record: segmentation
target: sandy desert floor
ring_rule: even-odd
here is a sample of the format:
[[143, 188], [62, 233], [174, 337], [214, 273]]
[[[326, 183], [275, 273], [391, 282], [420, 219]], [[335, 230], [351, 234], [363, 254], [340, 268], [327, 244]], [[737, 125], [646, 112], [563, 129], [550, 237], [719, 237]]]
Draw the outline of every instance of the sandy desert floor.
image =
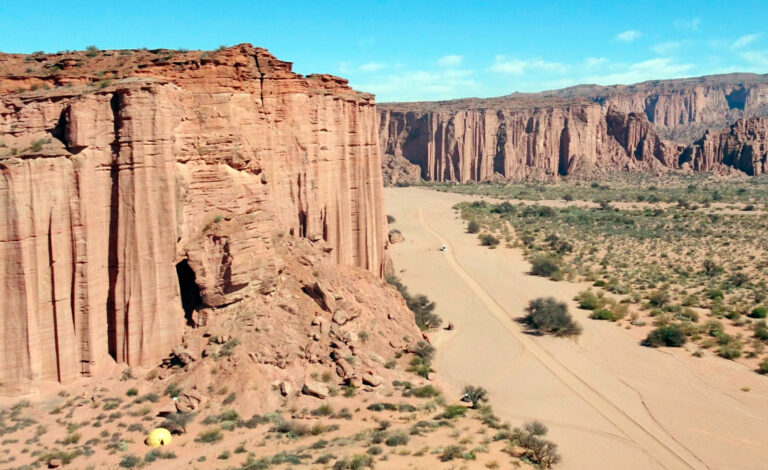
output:
[[[387, 212], [397, 220], [390, 226], [401, 231], [406, 241], [390, 247], [397, 273], [413, 293], [424, 293], [437, 303], [440, 316], [456, 325], [456, 330], [437, 333], [432, 337], [439, 351], [435, 363], [437, 371], [457, 392], [466, 383], [488, 388], [496, 414], [514, 424], [536, 418], [550, 427], [550, 438], [560, 445], [564, 459], [559, 468], [576, 469], [688, 469], [765, 469], [768, 452], [768, 379], [739, 364], [712, 357], [696, 358], [684, 350], [642, 348], [636, 336], [612, 323], [590, 320], [586, 311], [577, 309], [573, 297], [589, 284], [558, 282], [528, 275], [529, 265], [520, 250], [504, 248], [493, 250], [480, 246], [476, 237], [465, 232], [464, 224], [451, 207], [456, 203], [473, 197], [414, 188], [386, 188]], [[522, 316], [530, 299], [550, 295], [568, 303], [571, 312], [585, 330], [577, 340], [527, 335], [515, 320]], [[449, 246], [446, 254], [438, 251], [441, 244]]]

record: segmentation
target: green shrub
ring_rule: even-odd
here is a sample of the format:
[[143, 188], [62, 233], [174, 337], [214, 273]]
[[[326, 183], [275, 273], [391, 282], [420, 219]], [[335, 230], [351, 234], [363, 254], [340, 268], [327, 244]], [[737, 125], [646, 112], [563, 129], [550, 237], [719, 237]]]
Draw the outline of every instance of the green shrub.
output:
[[598, 320], [602, 320], [615, 321], [613, 314], [610, 310], [603, 308], [599, 309], [595, 309], [590, 316], [590, 318]]
[[213, 428], [199, 433], [194, 442], [207, 443], [215, 443], [220, 442], [223, 438], [223, 434], [220, 428]]
[[465, 400], [469, 400], [472, 404], [472, 409], [477, 409], [480, 404], [488, 401], [488, 394], [487, 390], [482, 387], [478, 387], [470, 385], [464, 386], [464, 394]]
[[595, 293], [590, 290], [586, 290], [579, 293], [576, 299], [579, 303], [579, 308], [587, 310], [594, 310], [598, 308], [604, 304], [604, 301], [598, 297]]
[[144, 458], [144, 462], [153, 462], [159, 459], [174, 459], [177, 457], [176, 454], [170, 451], [166, 451], [159, 449], [152, 449], [148, 451]]
[[533, 329], [542, 333], [551, 334], [558, 336], [566, 336], [577, 335], [581, 333], [581, 327], [572, 318], [565, 303], [559, 302], [552, 297], [547, 298], [539, 298], [531, 301], [526, 309], [527, 315], [523, 318], [523, 322]]
[[500, 242], [494, 235], [490, 234], [480, 234], [479, 237], [482, 246], [486, 246], [492, 248], [494, 248], [500, 244]]
[[755, 308], [751, 311], [749, 315], [751, 318], [755, 318], [764, 319], [768, 314], [768, 309], [765, 308], [767, 307], [760, 306]]
[[710, 289], [707, 294], [709, 299], [714, 300], [718, 299], [722, 299], [724, 298], [724, 294], [722, 290], [718, 289]]
[[463, 452], [463, 448], [457, 445], [450, 445], [445, 447], [443, 451], [440, 455], [440, 460], [444, 462], [450, 461], [456, 459], [461, 458]]
[[760, 362], [758, 369], [759, 373], [764, 374], [768, 374], [768, 358], [767, 358]]
[[442, 324], [442, 320], [438, 315], [433, 312], [436, 307], [435, 302], [430, 301], [428, 297], [424, 295], [419, 294], [412, 297], [410, 295], [404, 296], [408, 308], [413, 312], [416, 323], [422, 330], [427, 330], [437, 328]]
[[164, 393], [172, 398], [177, 398], [180, 394], [182, 390], [178, 383], [172, 383], [167, 386]]
[[718, 348], [718, 355], [724, 358], [731, 360], [735, 359], [740, 357], [742, 353], [742, 349], [741, 344], [734, 340], [732, 340]]
[[92, 58], [98, 55], [100, 51], [100, 50], [97, 46], [93, 45], [90, 45], [86, 47], [86, 56]]
[[562, 274], [558, 259], [550, 255], [537, 255], [531, 259], [532, 268], [531, 269], [531, 274], [544, 277], [557, 277]]
[[195, 413], [189, 413], [177, 412], [168, 414], [160, 426], [168, 430], [173, 433], [181, 434], [186, 432], [186, 426], [193, 420], [196, 415]]
[[413, 389], [410, 394], [416, 397], [421, 398], [431, 398], [436, 397], [440, 395], [440, 391], [435, 388], [434, 386], [430, 385], [425, 385], [425, 386]]
[[479, 232], [480, 230], [480, 224], [475, 220], [470, 220], [467, 226], [467, 232], [471, 234], [475, 234]]
[[123, 468], [134, 468], [138, 466], [142, 462], [140, 458], [134, 455], [127, 455], [119, 462], [119, 466]]
[[403, 445], [407, 445], [409, 441], [409, 436], [403, 432], [399, 432], [393, 434], [386, 438], [384, 442], [387, 446], [393, 447]]
[[645, 346], [652, 347], [666, 346], [669, 347], [680, 347], [686, 343], [687, 339], [683, 331], [679, 325], [671, 324], [673, 325], [662, 326], [657, 328], [649, 333], [645, 340], [641, 343]]
[[458, 417], [462, 417], [466, 414], [467, 408], [462, 405], [450, 405], [445, 408], [444, 412], [437, 416], [438, 419], [454, 419]]

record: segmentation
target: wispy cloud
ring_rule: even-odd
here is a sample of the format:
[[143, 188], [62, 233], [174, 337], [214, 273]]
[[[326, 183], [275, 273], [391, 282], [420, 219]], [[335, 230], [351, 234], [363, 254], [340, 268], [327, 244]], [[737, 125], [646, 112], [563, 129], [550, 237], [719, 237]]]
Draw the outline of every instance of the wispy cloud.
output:
[[360, 70], [366, 72], [376, 72], [384, 69], [387, 68], [387, 64], [382, 62], [370, 62], [360, 66]]
[[735, 40], [731, 45], [731, 49], [737, 49], [745, 47], [751, 44], [756, 41], [761, 37], [761, 33], [750, 34], [744, 35]]
[[752, 65], [762, 67], [768, 67], [768, 50], [751, 50], [740, 53], [741, 58]]
[[632, 42], [638, 39], [642, 36], [641, 32], [634, 30], [628, 30], [623, 32], [616, 35], [614, 39], [618, 41], [625, 42]]
[[376, 94], [379, 101], [388, 101], [395, 100], [400, 101], [437, 100], [461, 97], [475, 96], [481, 92], [482, 87], [474, 78], [475, 72], [471, 70], [443, 69], [431, 71], [427, 70], [406, 71], [378, 76], [366, 83], [354, 84], [355, 88]]
[[660, 55], [669, 55], [676, 54], [687, 43], [683, 39], [678, 41], [668, 41], [657, 44], [651, 47], [651, 50]]
[[597, 67], [604, 64], [608, 61], [608, 59], [604, 57], [588, 57], [585, 61], [585, 65], [590, 68]]
[[681, 30], [687, 30], [696, 31], [699, 29], [701, 22], [701, 18], [695, 18], [691, 19], [679, 19], [674, 22], [674, 28]]
[[442, 67], [450, 68], [454, 68], [460, 66], [463, 61], [463, 56], [459, 55], [447, 55], [442, 57], [438, 60], [438, 64]]
[[683, 76], [688, 73], [694, 68], [694, 64], [680, 63], [671, 58], [660, 57], [630, 64], [614, 64], [610, 69], [609, 73], [604, 74], [590, 75], [577, 80], [580, 83], [595, 83], [603, 85], [624, 84], [630, 84], [653, 79], [660, 79], [677, 78]]
[[508, 58], [503, 55], [496, 55], [494, 64], [489, 69], [495, 72], [516, 75], [520, 75], [527, 71], [536, 70], [541, 70], [556, 73], [563, 73], [570, 69], [568, 65], [562, 63], [546, 61], [539, 58], [523, 60], [521, 59]]

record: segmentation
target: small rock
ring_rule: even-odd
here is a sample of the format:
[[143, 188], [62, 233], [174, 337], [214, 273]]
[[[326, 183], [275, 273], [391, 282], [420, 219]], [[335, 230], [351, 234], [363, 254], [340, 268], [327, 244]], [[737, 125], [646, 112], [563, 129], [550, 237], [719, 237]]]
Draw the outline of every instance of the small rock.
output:
[[286, 302], [284, 303], [279, 304], [279, 307], [283, 310], [293, 315], [298, 315], [299, 311], [298, 307], [293, 303]]
[[319, 296], [323, 303], [324, 308], [329, 312], [334, 312], [336, 309], [336, 301], [335, 296], [321, 281], [317, 281], [314, 286], [314, 290]]
[[330, 392], [328, 386], [318, 382], [314, 381], [306, 381], [303, 386], [302, 391], [303, 394], [316, 397], [317, 398], [324, 399], [328, 397]]
[[48, 465], [49, 468], [58, 468], [62, 466], [62, 460], [57, 458], [54, 458], [49, 460]]
[[213, 343], [215, 344], [210, 344], [206, 346], [202, 353], [203, 358], [204, 357], [216, 357], [220, 353], [221, 347], [220, 345]]
[[333, 322], [340, 325], [344, 325], [349, 319], [348, 315], [347, 315], [346, 311], [342, 310], [336, 310], [336, 311], [333, 316]]
[[450, 331], [455, 330], [455, 326], [453, 322], [449, 322], [446, 328], [446, 329]]
[[396, 230], [391, 230], [388, 235], [389, 241], [392, 244], [399, 243], [404, 241], [404, 237], [400, 231]]
[[195, 353], [189, 349], [179, 346], [174, 348], [172, 352], [173, 356], [184, 366], [196, 361], [198, 359]]
[[337, 364], [336, 371], [340, 378], [346, 378], [352, 376], [354, 371], [352, 367], [349, 362], [344, 359], [340, 359], [335, 363]]
[[203, 397], [194, 392], [180, 394], [178, 398], [175, 402], [176, 410], [179, 412], [189, 412], [193, 411], [199, 407], [203, 401]]
[[286, 396], [290, 395], [293, 390], [292, 386], [289, 382], [285, 381], [281, 381], [279, 385], [280, 392], [282, 396]]
[[354, 375], [347, 378], [347, 383], [351, 386], [358, 389], [362, 387], [363, 385], [362, 379], [358, 376]]
[[379, 355], [375, 353], [371, 353], [369, 356], [372, 361], [382, 364], [386, 363], [385, 362], [385, 360]]
[[364, 384], [374, 387], [377, 387], [383, 383], [383, 378], [377, 374], [369, 372], [362, 376], [362, 380]]
[[434, 381], [436, 378], [436, 374], [433, 372], [429, 372], [427, 375], [427, 380], [432, 381]]

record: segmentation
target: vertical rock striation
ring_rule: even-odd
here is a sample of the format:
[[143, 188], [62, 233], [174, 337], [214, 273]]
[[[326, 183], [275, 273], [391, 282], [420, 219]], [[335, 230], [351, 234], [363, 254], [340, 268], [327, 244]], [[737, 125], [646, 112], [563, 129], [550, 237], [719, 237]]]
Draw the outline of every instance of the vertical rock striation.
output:
[[[742, 120], [768, 115], [768, 77], [748, 73], [690, 79], [648, 82], [629, 86], [602, 87], [589, 85], [533, 94], [515, 94], [498, 98], [416, 103], [391, 103], [380, 105], [380, 140], [384, 154], [390, 159], [402, 157], [420, 166], [422, 178], [432, 181], [483, 181], [488, 180], [555, 179], [562, 175], [591, 175], [597, 172], [693, 170], [702, 171], [725, 171], [740, 170], [752, 174], [751, 165], [721, 153], [703, 152], [695, 138], [710, 128], [721, 128]], [[743, 137], [743, 133], [736, 132], [732, 139]], [[730, 147], [739, 146], [731, 141]]]
[[272, 289], [281, 266], [271, 253], [274, 236], [292, 236], [325, 241], [339, 263], [366, 268], [378, 275], [382, 274], [387, 243], [375, 106], [372, 96], [350, 90], [345, 80], [328, 75], [300, 76], [263, 49], [244, 44], [212, 53], [163, 51], [102, 52], [92, 58], [82, 53], [28, 56], [0, 54], [0, 283], [5, 297], [0, 304], [0, 392], [23, 392], [41, 380], [65, 381], [96, 373], [112, 361], [147, 366], [166, 356], [177, 343], [192, 312], [183, 310], [177, 263], [191, 270], [198, 303], [208, 306], [223, 306]]

